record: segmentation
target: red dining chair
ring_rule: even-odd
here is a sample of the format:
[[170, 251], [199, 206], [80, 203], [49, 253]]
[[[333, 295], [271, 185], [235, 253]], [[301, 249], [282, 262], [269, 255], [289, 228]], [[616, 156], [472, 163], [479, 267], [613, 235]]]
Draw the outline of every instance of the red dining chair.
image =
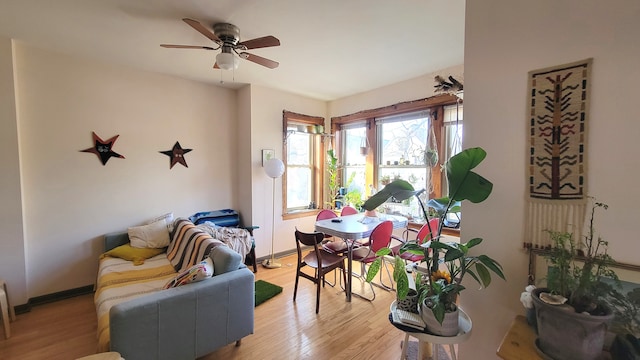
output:
[[[337, 254], [341, 254], [347, 251], [347, 246], [345, 242], [341, 240], [336, 240], [332, 241], [327, 241], [323, 242], [322, 247], [325, 250], [331, 253]], [[339, 217], [337, 216], [334, 211], [326, 209], [322, 209], [316, 216], [316, 221], [330, 219]], [[324, 237], [325, 239], [332, 238], [332, 235], [325, 234]]]
[[[361, 263], [361, 273], [358, 277], [363, 281], [366, 276], [366, 265], [372, 263], [376, 258], [376, 252], [381, 249], [390, 245], [393, 231], [393, 223], [387, 220], [382, 222], [375, 227], [369, 237], [370, 241], [370, 245], [365, 247], [361, 247], [353, 251], [352, 259]], [[372, 285], [376, 285], [386, 290], [392, 290], [392, 288], [383, 284], [382, 277], [382, 272], [380, 272], [380, 284], [369, 283], [373, 294], [372, 298], [368, 298], [362, 295], [355, 293], [353, 294], [367, 300], [372, 301], [375, 299], [375, 292]], [[382, 261], [382, 265], [385, 269], [389, 278], [392, 279], [391, 275], [385, 261]]]
[[[432, 218], [419, 229], [416, 236], [415, 240], [420, 245], [426, 242], [434, 239], [438, 232], [439, 218]], [[398, 245], [391, 247], [392, 255], [398, 255], [404, 260], [412, 262], [420, 262], [424, 259], [424, 255], [414, 254], [407, 252], [400, 254], [399, 251], [404, 242], [398, 238], [395, 237], [393, 238], [402, 242]], [[410, 232], [415, 232], [416, 230], [410, 228], [406, 229]]]
[[350, 206], [344, 206], [341, 211], [341, 212], [340, 216], [344, 216], [358, 214], [358, 212], [354, 207]]
[[[317, 215], [316, 217], [316, 221], [329, 219], [336, 218], [337, 216], [335, 212], [331, 210], [326, 209], [322, 209]], [[330, 238], [333, 236], [326, 234], [323, 236], [326, 238]]]
[[[354, 207], [350, 206], [347, 205], [342, 208], [340, 217], [341, 216], [354, 215], [360, 213]], [[357, 242], [356, 246], [368, 246], [369, 244], [369, 239], [358, 239]]]
[[[295, 234], [297, 253], [297, 264], [296, 277], [293, 296], [294, 303], [296, 299], [299, 278], [302, 277], [308, 279], [316, 284], [316, 315], [319, 311], [320, 297], [320, 284], [324, 287], [325, 279], [325, 275], [330, 272], [337, 269], [342, 269], [344, 281], [346, 284], [346, 278], [344, 262], [344, 257], [327, 252], [318, 246], [324, 240], [324, 234], [319, 232], [309, 233], [303, 233], [296, 229]], [[303, 257], [302, 252], [302, 245], [312, 247], [314, 249]], [[314, 269], [314, 275], [307, 274], [301, 270], [306, 266], [308, 266]]]

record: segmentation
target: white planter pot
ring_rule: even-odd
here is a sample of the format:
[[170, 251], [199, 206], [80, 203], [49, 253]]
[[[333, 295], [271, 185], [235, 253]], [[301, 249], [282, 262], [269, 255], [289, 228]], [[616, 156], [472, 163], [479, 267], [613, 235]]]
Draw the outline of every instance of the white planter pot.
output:
[[420, 311], [422, 319], [425, 321], [427, 331], [435, 335], [442, 336], [456, 336], [459, 331], [459, 312], [457, 308], [455, 312], [446, 312], [442, 325], [437, 321], [431, 309], [422, 302], [420, 305]]

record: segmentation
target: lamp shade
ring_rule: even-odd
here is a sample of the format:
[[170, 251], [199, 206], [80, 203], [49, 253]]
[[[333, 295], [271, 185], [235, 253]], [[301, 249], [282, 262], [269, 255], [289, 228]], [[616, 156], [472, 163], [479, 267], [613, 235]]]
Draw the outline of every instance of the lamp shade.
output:
[[284, 164], [280, 159], [274, 158], [270, 158], [265, 164], [264, 168], [267, 175], [273, 179], [278, 178], [283, 175], [285, 168], [284, 169]]
[[238, 69], [239, 62], [236, 56], [235, 57], [232, 53], [226, 52], [220, 52], [216, 57], [216, 62], [219, 68], [226, 70], [234, 69]]

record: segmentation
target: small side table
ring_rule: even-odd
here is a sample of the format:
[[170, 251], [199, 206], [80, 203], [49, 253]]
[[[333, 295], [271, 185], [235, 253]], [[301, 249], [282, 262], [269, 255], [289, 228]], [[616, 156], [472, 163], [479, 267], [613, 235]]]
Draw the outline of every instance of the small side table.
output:
[[9, 299], [7, 286], [3, 279], [0, 279], [0, 315], [2, 316], [5, 336], [7, 340], [10, 336], [10, 328], [9, 321], [15, 321], [15, 314], [14, 309], [11, 305]]
[[[434, 335], [426, 332], [422, 332], [413, 328], [397, 324], [393, 322], [391, 313], [389, 315], [389, 320], [393, 326], [405, 333], [402, 349], [401, 360], [406, 359], [407, 353], [407, 346], [409, 342], [409, 335], [417, 339], [419, 343], [418, 349], [418, 359], [422, 359], [422, 347], [420, 343], [428, 343], [433, 345], [433, 358], [438, 360], [438, 349], [437, 344], [445, 345], [449, 345], [450, 352], [453, 360], [457, 360], [454, 344], [458, 344], [464, 342], [470, 337], [472, 330], [472, 322], [469, 316], [461, 309], [459, 309], [459, 331], [458, 335], [449, 337]], [[396, 304], [394, 300], [390, 307], [391, 311], [395, 310]]]

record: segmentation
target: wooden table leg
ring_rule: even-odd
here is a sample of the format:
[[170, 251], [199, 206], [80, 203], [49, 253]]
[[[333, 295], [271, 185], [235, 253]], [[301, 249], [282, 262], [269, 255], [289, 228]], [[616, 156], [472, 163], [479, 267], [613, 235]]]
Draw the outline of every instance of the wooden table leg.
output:
[[401, 358], [399, 359], [404, 360], [405, 360], [407, 356], [407, 350], [409, 343], [409, 334], [407, 333], [405, 333], [405, 337], [403, 342], [401, 344], [402, 349]]

